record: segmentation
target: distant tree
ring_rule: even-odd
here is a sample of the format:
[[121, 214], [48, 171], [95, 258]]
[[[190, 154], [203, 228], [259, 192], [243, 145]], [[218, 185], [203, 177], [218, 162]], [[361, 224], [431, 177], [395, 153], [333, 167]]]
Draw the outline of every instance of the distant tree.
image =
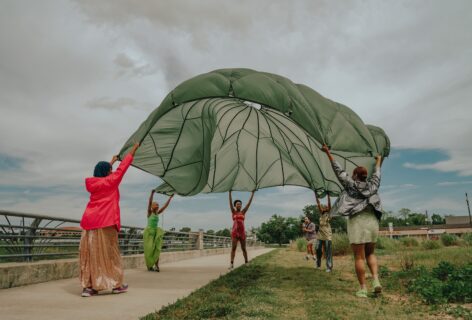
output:
[[[319, 223], [320, 213], [317, 205], [308, 205], [303, 208], [303, 216], [300, 216], [300, 219], [302, 219], [306, 216], [308, 216], [310, 220], [316, 224], [317, 226]], [[331, 227], [334, 232], [347, 232], [347, 223], [346, 218], [345, 218], [341, 216], [336, 216], [331, 219], [330, 223]]]
[[411, 210], [406, 208], [403, 208], [398, 211], [400, 216], [406, 221], [407, 220], [409, 215], [411, 214]]
[[[289, 230], [289, 224], [287, 221], [287, 219], [279, 215], [274, 215], [266, 222], [262, 223], [260, 227], [257, 231], [257, 237], [262, 241], [268, 243], [276, 243], [280, 246], [285, 243], [288, 243], [291, 230]], [[300, 223], [297, 224], [300, 226]]]
[[191, 228], [189, 227], [184, 227], [180, 229], [180, 232], [191, 232]]
[[445, 218], [438, 214], [434, 214], [431, 216], [432, 224], [435, 225], [445, 224]]
[[211, 229], [207, 230], [206, 233], [210, 235], [214, 235], [215, 233], [215, 231]]
[[408, 225], [412, 225], [416, 226], [425, 225], [426, 223], [426, 215], [421, 213], [410, 213], [407, 219]]
[[229, 237], [231, 236], [231, 233], [229, 229], [225, 228], [225, 229], [220, 230], [215, 233], [216, 236], [220, 236]]

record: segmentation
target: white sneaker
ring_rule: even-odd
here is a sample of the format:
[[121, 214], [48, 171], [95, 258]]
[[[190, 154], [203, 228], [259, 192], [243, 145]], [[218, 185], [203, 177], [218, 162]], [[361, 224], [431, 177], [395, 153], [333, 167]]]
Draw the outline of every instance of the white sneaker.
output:
[[326, 269], [326, 272], [329, 273], [333, 270], [330, 269]]
[[229, 269], [230, 270], [234, 269], [234, 267], [233, 263], [231, 263]]
[[309, 260], [309, 256], [307, 254], [305, 257], [306, 262], [307, 261]]

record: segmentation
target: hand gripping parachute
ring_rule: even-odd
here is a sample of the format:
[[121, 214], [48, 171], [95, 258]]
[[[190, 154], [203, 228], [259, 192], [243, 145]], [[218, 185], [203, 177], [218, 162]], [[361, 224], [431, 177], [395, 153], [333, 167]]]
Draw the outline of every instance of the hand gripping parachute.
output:
[[295, 84], [286, 78], [273, 74], [246, 69], [221, 69], [197, 76], [182, 83], [169, 93], [159, 107], [152, 112], [148, 118], [128, 140], [120, 152], [121, 158], [129, 151], [135, 141], [142, 143], [135, 156], [133, 166], [159, 177], [165, 182], [155, 190], [161, 193], [189, 196], [203, 192], [250, 191], [266, 187], [292, 185], [306, 187], [316, 191], [318, 198], [328, 194], [336, 196], [343, 190], [336, 178], [328, 159], [321, 149], [323, 142], [330, 146], [333, 154], [350, 172], [358, 165], [366, 166], [372, 173], [375, 155], [380, 154], [384, 157], [389, 155], [390, 142], [383, 130], [377, 127], [366, 125], [350, 108], [325, 98], [307, 86]]

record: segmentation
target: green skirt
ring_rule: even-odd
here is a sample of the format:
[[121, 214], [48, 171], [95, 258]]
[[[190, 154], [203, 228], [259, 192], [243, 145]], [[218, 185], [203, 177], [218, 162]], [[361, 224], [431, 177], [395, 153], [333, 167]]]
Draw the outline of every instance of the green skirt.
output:
[[379, 223], [374, 211], [372, 207], [368, 206], [367, 208], [360, 212], [350, 217], [347, 222], [347, 231], [350, 244], [355, 244], [376, 243], [378, 237], [379, 229]]
[[143, 234], [144, 250], [144, 255], [147, 268], [151, 268], [158, 260], [160, 255], [163, 242], [164, 231], [160, 228], [154, 228], [146, 227]]

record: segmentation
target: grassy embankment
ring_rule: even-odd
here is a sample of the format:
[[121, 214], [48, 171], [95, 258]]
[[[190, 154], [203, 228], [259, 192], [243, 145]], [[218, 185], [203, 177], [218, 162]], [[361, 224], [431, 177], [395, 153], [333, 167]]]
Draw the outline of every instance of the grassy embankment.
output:
[[353, 258], [349, 255], [336, 256], [334, 260], [335, 268], [333, 273], [329, 274], [313, 268], [313, 262], [306, 262], [303, 258], [303, 254], [297, 250], [296, 245], [291, 248], [277, 249], [252, 261], [249, 265], [241, 267], [228, 274], [223, 276], [175, 303], [142, 318], [147, 320], [152, 319], [396, 319], [436, 319], [471, 318], [471, 304], [425, 303], [424, 296], [416, 292], [411, 292], [411, 282], [423, 273], [427, 274], [442, 261], [448, 261], [455, 267], [460, 268], [472, 262], [472, 247], [468, 245], [445, 247], [440, 243], [438, 248], [429, 249], [430, 243], [384, 240], [378, 252], [384, 292], [379, 298], [372, 295], [369, 299], [359, 299], [354, 296], [357, 284], [353, 269]]

